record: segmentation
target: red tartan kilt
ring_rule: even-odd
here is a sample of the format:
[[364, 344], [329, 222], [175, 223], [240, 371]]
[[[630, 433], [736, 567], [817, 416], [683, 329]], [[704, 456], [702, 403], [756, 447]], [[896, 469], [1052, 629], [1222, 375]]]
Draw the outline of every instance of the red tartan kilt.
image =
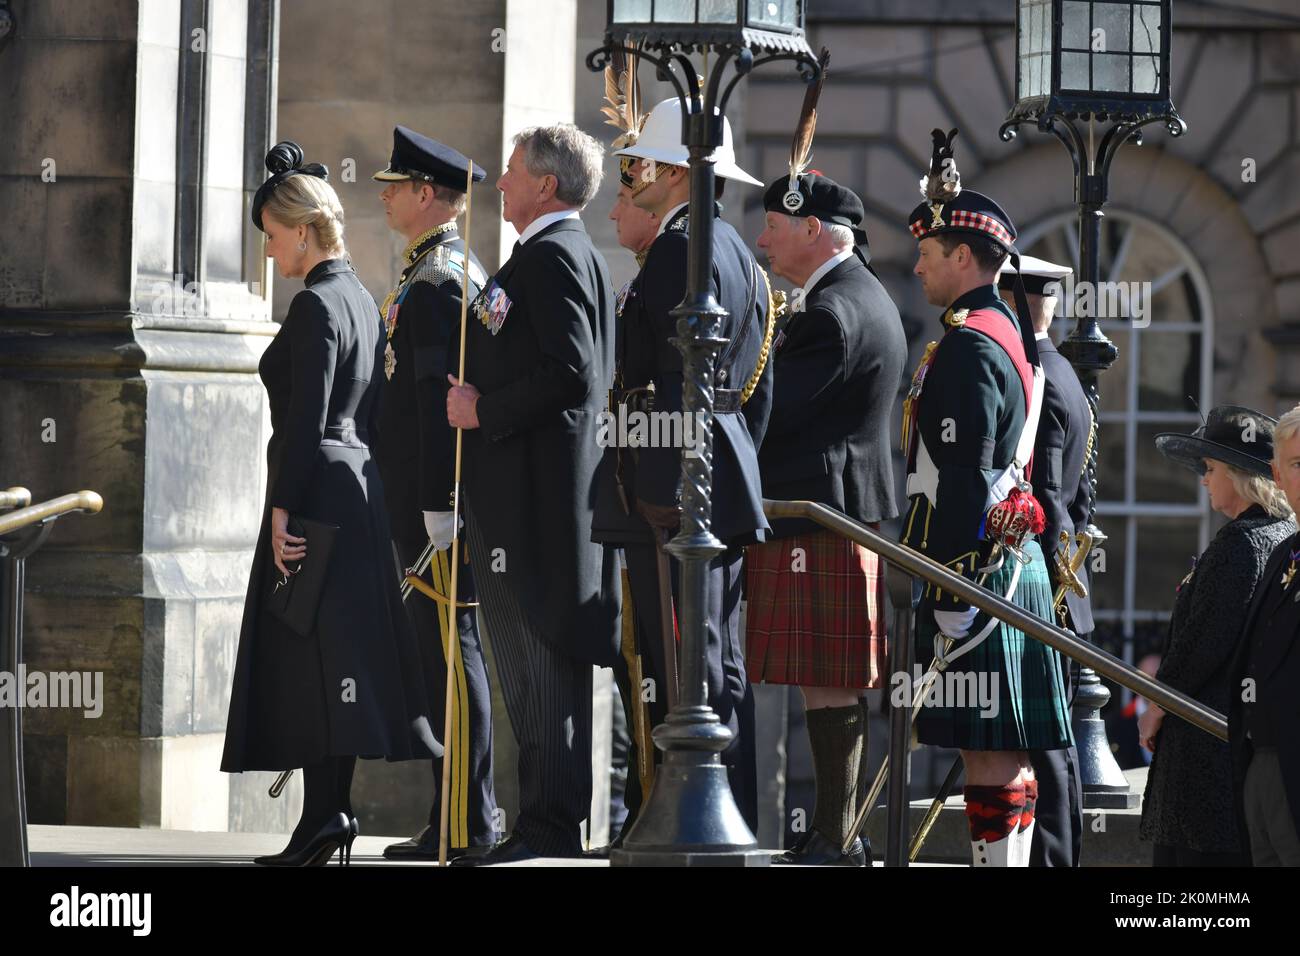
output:
[[826, 530], [748, 547], [746, 557], [747, 599], [746, 622], [746, 664], [750, 681], [818, 687], [869, 689], [880, 687], [887, 667], [887, 643], [885, 623], [880, 612], [879, 557], [861, 546]]

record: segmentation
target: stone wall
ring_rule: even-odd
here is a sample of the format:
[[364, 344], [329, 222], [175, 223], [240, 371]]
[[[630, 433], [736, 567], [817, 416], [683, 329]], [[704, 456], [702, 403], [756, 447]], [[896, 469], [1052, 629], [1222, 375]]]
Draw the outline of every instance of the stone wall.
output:
[[93, 5], [56, 1], [12, 4], [18, 32], [0, 56], [0, 85], [15, 92], [0, 104], [0, 204], [7, 212], [0, 234], [0, 366], [0, 461], [7, 483], [28, 485], [38, 501], [81, 487], [100, 491], [106, 504], [100, 516], [65, 518], [29, 564], [25, 657], [29, 669], [102, 671], [106, 703], [98, 720], [67, 710], [32, 710], [25, 715], [29, 796], [33, 821], [223, 829], [240, 810], [244, 793], [218, 772], [229, 680], [262, 494], [262, 448], [266, 425], [256, 363], [274, 328], [259, 276], [246, 265], [245, 154], [258, 137], [246, 127], [271, 94], [269, 47], [257, 53], [275, 16], [273, 2], [240, 0], [215, 5], [165, 0], [111, 0]]

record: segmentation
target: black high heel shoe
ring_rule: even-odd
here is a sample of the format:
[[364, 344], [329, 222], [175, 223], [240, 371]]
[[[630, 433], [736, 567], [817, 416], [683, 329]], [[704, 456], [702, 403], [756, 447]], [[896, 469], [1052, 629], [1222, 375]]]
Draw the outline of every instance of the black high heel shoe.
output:
[[349, 821], [349, 831], [343, 850], [340, 856], [340, 863], [343, 865], [350, 865], [351, 848], [353, 843], [359, 834], [359, 823], [358, 818], [354, 816], [350, 816]]
[[355, 838], [352, 827], [352, 820], [345, 814], [339, 811], [301, 849], [293, 852], [287, 850], [278, 854], [254, 858], [253, 862], [259, 865], [293, 867], [324, 866], [336, 851], [340, 851], [340, 862], [345, 864], [350, 856], [351, 839]]

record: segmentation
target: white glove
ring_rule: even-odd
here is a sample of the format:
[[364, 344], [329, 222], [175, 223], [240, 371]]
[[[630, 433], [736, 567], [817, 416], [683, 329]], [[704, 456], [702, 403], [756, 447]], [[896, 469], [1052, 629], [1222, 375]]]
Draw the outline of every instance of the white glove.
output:
[[978, 613], [978, 608], [971, 607], [963, 611], [945, 611], [935, 610], [934, 617], [940, 631], [946, 636], [955, 640], [965, 637], [968, 633]]
[[453, 511], [441, 512], [423, 511], [423, 517], [426, 531], [436, 550], [441, 551], [450, 548], [453, 535]]

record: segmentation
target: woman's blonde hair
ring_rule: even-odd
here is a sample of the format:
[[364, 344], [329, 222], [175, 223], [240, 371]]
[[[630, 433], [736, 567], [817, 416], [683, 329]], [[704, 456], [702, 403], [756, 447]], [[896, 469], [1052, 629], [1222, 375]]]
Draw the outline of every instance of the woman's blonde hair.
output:
[[1256, 473], [1245, 471], [1225, 462], [1220, 462], [1226, 466], [1227, 472], [1237, 494], [1249, 502], [1262, 506], [1272, 517], [1285, 519], [1293, 516], [1292, 510], [1283, 491], [1279, 489], [1272, 479]]
[[328, 253], [344, 253], [344, 210], [333, 188], [322, 177], [300, 174], [290, 176], [276, 186], [263, 207], [263, 215], [269, 215], [279, 222], [290, 227], [306, 225], [315, 230], [322, 250]]

